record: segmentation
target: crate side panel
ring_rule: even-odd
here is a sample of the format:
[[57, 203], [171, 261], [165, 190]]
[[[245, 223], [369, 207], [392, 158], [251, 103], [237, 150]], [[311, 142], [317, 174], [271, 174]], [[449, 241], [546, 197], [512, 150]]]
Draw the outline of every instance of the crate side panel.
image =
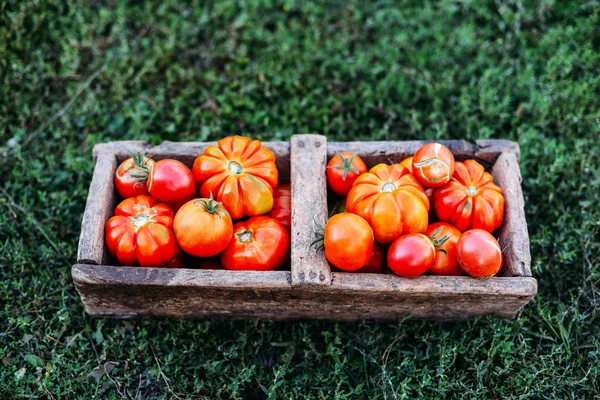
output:
[[524, 200], [521, 185], [522, 180], [516, 154], [506, 152], [499, 156], [491, 172], [495, 183], [502, 188], [505, 201], [505, 209], [504, 222], [497, 232], [500, 244], [503, 251], [503, 259], [504, 263], [502, 276], [531, 276], [531, 265], [530, 244], [524, 208]]
[[85, 210], [82, 220], [81, 231], [78, 248], [78, 262], [86, 264], [104, 264], [109, 258], [104, 243], [104, 230], [105, 224], [112, 214], [116, 200], [116, 196], [113, 179], [117, 168], [117, 162], [113, 153], [100, 152], [97, 156], [92, 179], [88, 193]]

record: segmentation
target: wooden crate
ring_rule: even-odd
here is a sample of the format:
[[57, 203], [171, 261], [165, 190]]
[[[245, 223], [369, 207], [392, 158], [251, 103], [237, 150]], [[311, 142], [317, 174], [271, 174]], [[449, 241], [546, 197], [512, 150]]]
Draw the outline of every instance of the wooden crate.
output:
[[327, 142], [323, 135], [294, 135], [290, 143], [265, 143], [276, 155], [282, 183], [292, 181], [292, 234], [291, 264], [286, 270], [267, 272], [184, 269], [164, 269], [115, 266], [104, 244], [104, 225], [118, 202], [112, 179], [118, 164], [128, 157], [127, 151], [145, 150], [156, 159], [175, 158], [191, 166], [195, 158], [213, 143], [182, 143], [166, 142], [155, 148], [138, 141], [114, 142], [94, 146], [95, 167], [82, 224], [77, 264], [72, 267], [73, 280], [88, 313], [95, 316], [126, 318], [137, 317], [229, 318], [242, 319], [329, 319], [344, 320], [375, 319], [379, 320], [396, 319], [408, 314], [417, 319], [460, 320], [486, 314], [511, 319], [537, 292], [537, 281], [531, 277], [529, 246], [518, 162], [519, 146], [509, 141], [485, 140], [472, 144], [462, 141], [442, 141], [454, 154], [457, 160], [475, 158], [490, 170], [496, 183], [503, 189], [506, 201], [505, 222], [497, 233], [504, 255], [504, 266], [502, 277], [480, 280], [464, 276], [454, 277], [425, 276], [409, 279], [384, 274], [332, 273], [323, 253], [308, 247], [313, 239], [312, 223], [314, 215], [323, 221], [327, 215], [327, 197], [325, 167], [327, 160], [339, 151], [350, 151], [360, 155], [369, 167], [381, 162], [398, 162], [414, 153], [425, 141], [395, 142]]

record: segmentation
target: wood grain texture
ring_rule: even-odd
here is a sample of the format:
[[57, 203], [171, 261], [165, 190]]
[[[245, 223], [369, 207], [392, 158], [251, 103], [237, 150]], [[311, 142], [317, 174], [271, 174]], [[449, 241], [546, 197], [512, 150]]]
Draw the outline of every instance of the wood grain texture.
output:
[[[217, 142], [177, 142], [165, 141], [157, 146], [151, 146], [142, 141], [114, 141], [94, 146], [93, 153], [94, 157], [103, 152], [113, 153], [119, 163], [130, 157], [129, 151], [136, 153], [142, 151], [156, 160], [169, 159], [176, 159], [182, 162], [191, 169], [196, 158], [203, 153], [206, 148], [210, 146], [217, 145]], [[289, 183], [290, 171], [290, 144], [286, 142], [263, 142], [263, 146], [273, 151], [276, 157], [276, 165], [279, 172], [280, 179], [280, 183]]]
[[409, 314], [418, 319], [455, 320], [472, 318], [479, 315], [493, 315], [512, 319], [537, 291], [536, 281], [531, 278], [498, 278], [482, 281], [466, 277], [422, 277], [415, 279], [406, 279], [391, 275], [374, 275], [370, 285], [365, 286], [359, 274], [334, 273], [334, 281], [331, 286], [315, 285], [299, 290], [290, 286], [291, 272], [280, 271], [267, 273], [193, 270], [180, 269], [176, 270], [129, 267], [75, 265], [71, 271], [75, 285], [86, 306], [86, 311], [92, 315], [124, 318], [145, 317], [222, 318], [247, 319], [319, 319], [358, 320], [362, 319], [393, 320]]
[[117, 196], [114, 186], [113, 178], [118, 165], [114, 154], [103, 152], [97, 155], [97, 157], [91, 182], [81, 226], [81, 232], [79, 240], [77, 261], [78, 259], [78, 263], [89, 264], [103, 264], [107, 262], [109, 258], [108, 252], [104, 243], [104, 232], [105, 224], [112, 214], [115, 206]]
[[503, 251], [503, 276], [531, 276], [531, 265], [530, 245], [524, 208], [524, 200], [521, 187], [521, 176], [517, 158], [514, 153], [506, 152], [499, 156], [491, 171], [495, 183], [502, 188], [505, 201], [505, 211], [504, 222], [497, 232], [500, 245]]
[[327, 187], [325, 171], [327, 160], [327, 142], [325, 136], [315, 135], [294, 135], [291, 140], [291, 156], [292, 174], [291, 178], [292, 198], [292, 217], [291, 254], [292, 286], [297, 287], [316, 285], [329, 285], [331, 281], [331, 271], [322, 251], [317, 252], [314, 247], [309, 247], [315, 238], [313, 224], [314, 218], [323, 224], [327, 217]]
[[517, 160], [520, 160], [520, 148], [517, 142], [506, 140], [477, 140], [476, 142], [478, 149], [473, 156], [477, 159], [483, 160], [491, 165], [494, 164], [500, 153], [505, 153], [507, 152], [515, 154]]

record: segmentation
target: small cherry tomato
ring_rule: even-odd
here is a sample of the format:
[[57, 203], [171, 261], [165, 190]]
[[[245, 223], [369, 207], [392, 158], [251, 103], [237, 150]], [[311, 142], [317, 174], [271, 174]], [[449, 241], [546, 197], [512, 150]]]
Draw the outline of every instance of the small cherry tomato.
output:
[[234, 224], [234, 233], [227, 247], [221, 254], [221, 263], [225, 269], [230, 270], [269, 271], [278, 269], [288, 260], [290, 252], [290, 237], [288, 232], [282, 224], [273, 218], [265, 216], [257, 216]]
[[493, 277], [501, 268], [503, 263], [501, 249], [499, 244], [495, 238], [489, 233], [481, 229], [473, 229], [463, 233], [457, 244], [457, 258], [458, 262], [464, 271], [471, 276], [481, 278]]
[[155, 161], [150, 158], [145, 156], [141, 153], [132, 154], [132, 157], [122, 162], [115, 173], [115, 186], [120, 196], [124, 199], [144, 194], [148, 194], [145, 179], [140, 179], [139, 177], [135, 177], [136, 173], [147, 171], [155, 164]]
[[433, 264], [435, 260], [435, 248], [433, 242], [425, 235], [418, 233], [412, 233], [401, 236], [392, 243], [388, 252], [388, 267], [396, 274], [403, 277], [415, 277], [424, 274]]
[[324, 242], [325, 254], [330, 263], [339, 268], [346, 271], [352, 271], [357, 270], [363, 267], [368, 263], [371, 256], [374, 242], [374, 237], [372, 229], [366, 221], [357, 215], [348, 213], [341, 213], [333, 216], [328, 220], [324, 228]]
[[184, 164], [176, 160], [166, 159], [157, 162], [148, 169], [146, 186], [149, 192], [153, 197], [160, 201], [167, 203], [177, 203], [182, 202], [194, 196], [195, 192], [195, 185], [193, 176], [191, 170]]
[[137, 265], [144, 267], [179, 267], [183, 265], [183, 258], [174, 260], [181, 254], [173, 230], [173, 211], [165, 204], [157, 204], [156, 200], [145, 194], [123, 200], [115, 209], [115, 215], [108, 220], [105, 226], [106, 242], [109, 251], [121, 264], [130, 266]]
[[189, 254], [198, 257], [208, 257], [216, 255], [225, 249], [228, 245], [233, 233], [233, 224], [230, 216], [221, 203], [211, 199], [202, 198], [191, 200], [183, 205], [177, 213], [173, 223], [175, 235], [179, 244], [184, 251]]
[[418, 149], [413, 158], [413, 173], [422, 184], [427, 187], [440, 187], [450, 181], [454, 171], [454, 157], [448, 148], [438, 143], [429, 143]]
[[341, 196], [346, 196], [352, 187], [353, 183], [359, 176], [367, 171], [367, 167], [361, 158], [355, 154], [347, 152], [340, 153], [337, 153], [328, 163], [326, 168], [327, 182], [332, 191]]
[[286, 184], [278, 186], [274, 191], [273, 194], [274, 201], [272, 210], [266, 215], [274, 218], [281, 223], [289, 232], [291, 229], [291, 188], [290, 184]]
[[462, 234], [458, 229], [451, 225], [443, 222], [440, 222], [429, 225], [425, 233], [433, 242], [436, 248], [435, 263], [429, 268], [428, 272], [434, 275], [459, 276], [464, 272], [457, 262], [457, 243]]
[[384, 252], [381, 244], [374, 242], [374, 243], [371, 255], [367, 264], [356, 272], [363, 273], [382, 273], [384, 264]]

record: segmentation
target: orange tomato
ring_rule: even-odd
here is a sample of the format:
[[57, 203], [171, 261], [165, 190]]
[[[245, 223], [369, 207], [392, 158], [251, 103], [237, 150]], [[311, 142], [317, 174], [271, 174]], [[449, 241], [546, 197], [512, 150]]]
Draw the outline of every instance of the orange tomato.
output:
[[434, 275], [457, 276], [462, 275], [464, 272], [457, 262], [457, 243], [462, 234], [458, 229], [451, 225], [443, 222], [440, 222], [429, 225], [425, 233], [433, 242], [436, 249], [434, 264], [429, 268], [428, 272]]
[[284, 225], [289, 232], [291, 229], [291, 188], [290, 184], [286, 184], [278, 186], [275, 190], [273, 194], [274, 198], [274, 203], [272, 209], [267, 215], [275, 219]]
[[380, 164], [374, 167], [367, 173], [361, 175], [355, 182], [347, 197], [346, 208], [348, 212], [356, 214], [365, 219], [373, 229], [376, 241], [383, 243], [389, 243], [405, 233], [426, 232], [428, 221], [429, 201], [420, 184], [409, 170], [399, 164], [390, 165]]
[[227, 247], [221, 255], [221, 261], [224, 268], [228, 270], [241, 270], [264, 271], [275, 270], [282, 266], [288, 260], [290, 252], [290, 235], [283, 225], [273, 218], [265, 216], [255, 216], [246, 221], [238, 222], [234, 225], [234, 233]]
[[202, 198], [189, 201], [180, 208], [175, 217], [173, 225], [176, 238], [182, 250], [191, 255], [198, 257], [208, 257], [216, 255], [226, 248], [233, 234], [233, 224], [230, 216], [221, 203], [211, 199]]
[[141, 153], [137, 153], [120, 164], [115, 174], [115, 186], [120, 196], [124, 198], [134, 197], [143, 194], [148, 194], [145, 179], [140, 179], [139, 177], [131, 176], [144, 171], [147, 171], [154, 166], [155, 161], [150, 158], [145, 156]]
[[503, 263], [501, 249], [499, 244], [495, 238], [488, 232], [480, 229], [473, 229], [463, 233], [457, 244], [457, 260], [463, 270], [473, 277], [484, 278], [495, 276], [501, 270]]
[[368, 171], [364, 162], [358, 155], [348, 152], [343, 152], [341, 153], [337, 153], [328, 163], [326, 169], [327, 182], [332, 191], [341, 196], [346, 196], [352, 187], [353, 184], [360, 175]]
[[341, 213], [333, 216], [328, 220], [324, 228], [324, 245], [326, 257], [331, 264], [340, 269], [346, 271], [352, 271], [357, 270], [363, 267], [368, 263], [371, 256], [374, 243], [373, 231], [367, 222], [362, 218], [357, 215], [348, 213]]
[[494, 184], [492, 176], [484, 170], [483, 166], [474, 160], [466, 160], [464, 163], [456, 162], [454, 174], [450, 182], [435, 191], [433, 196], [435, 211], [441, 221], [449, 222], [463, 232], [469, 229], [482, 229], [490, 233], [501, 226], [504, 214], [504, 199], [501, 188]]
[[173, 211], [165, 204], [157, 204], [155, 199], [147, 195], [140, 195], [123, 200], [115, 209], [115, 215], [108, 220], [105, 226], [106, 242], [109, 252], [123, 265], [139, 265], [143, 267], [179, 267], [183, 265], [183, 259], [179, 257], [180, 253], [173, 230]]
[[207, 198], [213, 196], [222, 203], [233, 219], [238, 219], [244, 216], [254, 216], [268, 213], [273, 208], [273, 190], [278, 186], [278, 172], [275, 165], [275, 155], [268, 149], [261, 146], [261, 141], [239, 136], [232, 136], [220, 139], [217, 146], [210, 146], [195, 161], [193, 167], [193, 174], [196, 182], [200, 187], [200, 196]]
[[419, 148], [413, 157], [413, 173], [422, 184], [427, 187], [440, 187], [447, 183], [451, 178], [453, 174], [455, 161], [453, 155], [448, 148], [438, 143], [429, 143]]

